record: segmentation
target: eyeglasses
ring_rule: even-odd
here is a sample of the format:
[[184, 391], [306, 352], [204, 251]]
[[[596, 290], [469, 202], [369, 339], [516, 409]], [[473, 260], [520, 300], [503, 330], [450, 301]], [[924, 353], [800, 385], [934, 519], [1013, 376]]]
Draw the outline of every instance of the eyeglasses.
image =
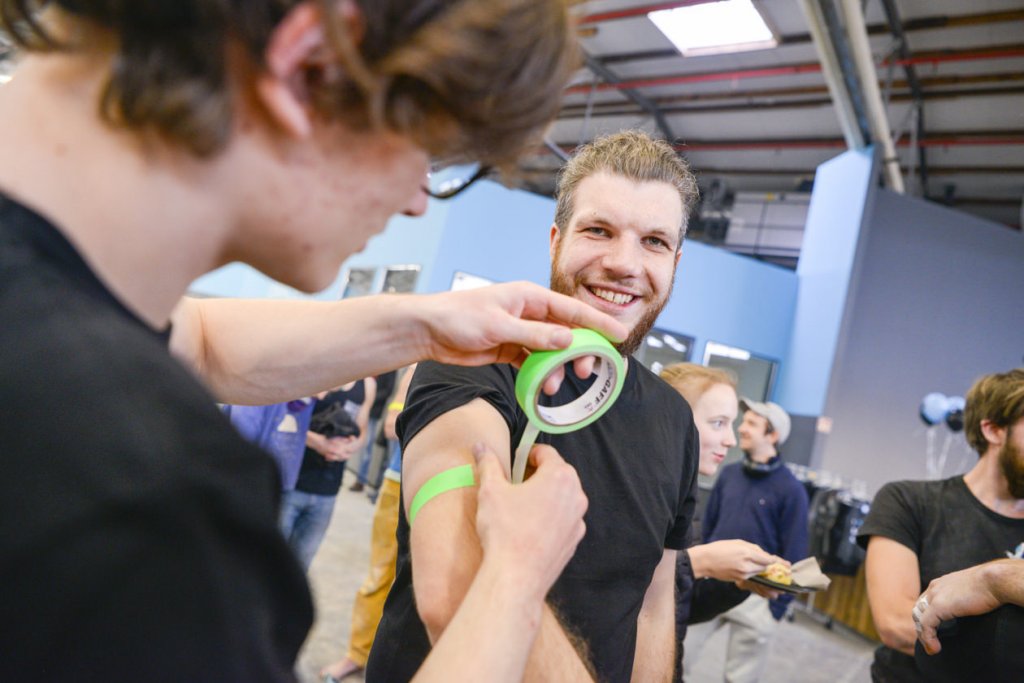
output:
[[468, 164], [433, 164], [427, 178], [427, 184], [423, 189], [427, 195], [436, 199], [446, 200], [454, 197], [468, 188], [477, 181], [491, 174], [493, 170], [490, 166], [473, 163]]

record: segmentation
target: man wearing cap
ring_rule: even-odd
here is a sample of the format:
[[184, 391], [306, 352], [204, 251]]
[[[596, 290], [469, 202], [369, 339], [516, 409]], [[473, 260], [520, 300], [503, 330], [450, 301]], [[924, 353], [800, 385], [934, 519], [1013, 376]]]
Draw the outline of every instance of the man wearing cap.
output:
[[[804, 558], [808, 551], [807, 513], [808, 499], [805, 489], [783, 464], [779, 449], [789, 436], [791, 425], [790, 417], [782, 407], [772, 402], [762, 403], [743, 398], [739, 404], [745, 412], [738, 430], [740, 447], [744, 452], [743, 461], [723, 467], [709, 498], [704, 517], [702, 536], [705, 543], [726, 539], [740, 539], [755, 543], [768, 552], [794, 562]], [[697, 655], [683, 662], [687, 673], [691, 672], [703, 642], [721, 627], [730, 627], [724, 679], [730, 683], [758, 681], [770, 640], [792, 597], [788, 594], [771, 601], [753, 594], [742, 603], [707, 623], [691, 626], [687, 633], [685, 651]]]

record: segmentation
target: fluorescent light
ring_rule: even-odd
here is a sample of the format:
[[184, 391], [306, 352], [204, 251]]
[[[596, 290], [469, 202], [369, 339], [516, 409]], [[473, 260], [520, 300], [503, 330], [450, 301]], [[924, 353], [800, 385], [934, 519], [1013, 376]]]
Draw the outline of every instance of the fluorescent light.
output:
[[746, 350], [710, 341], [706, 343], [705, 352], [705, 365], [707, 363], [709, 356], [713, 355], [740, 360], [749, 360], [751, 356], [750, 352]]
[[7, 74], [0, 74], [0, 85], [2, 85], [8, 82], [13, 78], [11, 75]]
[[722, 0], [717, 2], [652, 12], [647, 15], [684, 56], [704, 55], [773, 48], [779, 43], [750, 0]]
[[665, 344], [659, 339], [653, 335], [648, 335], [646, 339], [646, 344], [652, 348], [663, 348]]
[[665, 343], [671, 348], [676, 351], [680, 353], [685, 353], [687, 350], [687, 346], [672, 336], [664, 333], [663, 338]]

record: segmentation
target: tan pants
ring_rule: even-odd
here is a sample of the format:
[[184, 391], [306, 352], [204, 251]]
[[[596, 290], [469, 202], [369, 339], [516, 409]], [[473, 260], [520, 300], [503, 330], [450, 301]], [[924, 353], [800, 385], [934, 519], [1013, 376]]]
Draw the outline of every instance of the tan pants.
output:
[[778, 624], [771, 614], [767, 599], [753, 594], [743, 602], [709, 622], [689, 626], [684, 643], [684, 678], [691, 680], [695, 662], [699, 659], [705, 641], [719, 629], [725, 627], [730, 628], [723, 679], [728, 683], [755, 683], [761, 674], [770, 643]]
[[352, 616], [350, 641], [347, 657], [360, 667], [365, 667], [382, 613], [385, 600], [395, 577], [397, 554], [396, 532], [401, 499], [399, 482], [384, 478], [378, 497], [372, 525], [370, 563], [369, 572], [356, 595]]

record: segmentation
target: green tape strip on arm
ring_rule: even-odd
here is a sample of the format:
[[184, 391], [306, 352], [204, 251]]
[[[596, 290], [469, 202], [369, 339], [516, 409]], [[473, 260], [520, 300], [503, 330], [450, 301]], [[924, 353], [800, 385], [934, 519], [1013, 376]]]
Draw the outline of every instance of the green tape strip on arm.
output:
[[454, 467], [436, 474], [421, 487], [414, 497], [409, 510], [408, 519], [411, 527], [420, 509], [433, 498], [441, 494], [455, 489], [474, 486], [475, 482], [472, 464], [468, 464]]

